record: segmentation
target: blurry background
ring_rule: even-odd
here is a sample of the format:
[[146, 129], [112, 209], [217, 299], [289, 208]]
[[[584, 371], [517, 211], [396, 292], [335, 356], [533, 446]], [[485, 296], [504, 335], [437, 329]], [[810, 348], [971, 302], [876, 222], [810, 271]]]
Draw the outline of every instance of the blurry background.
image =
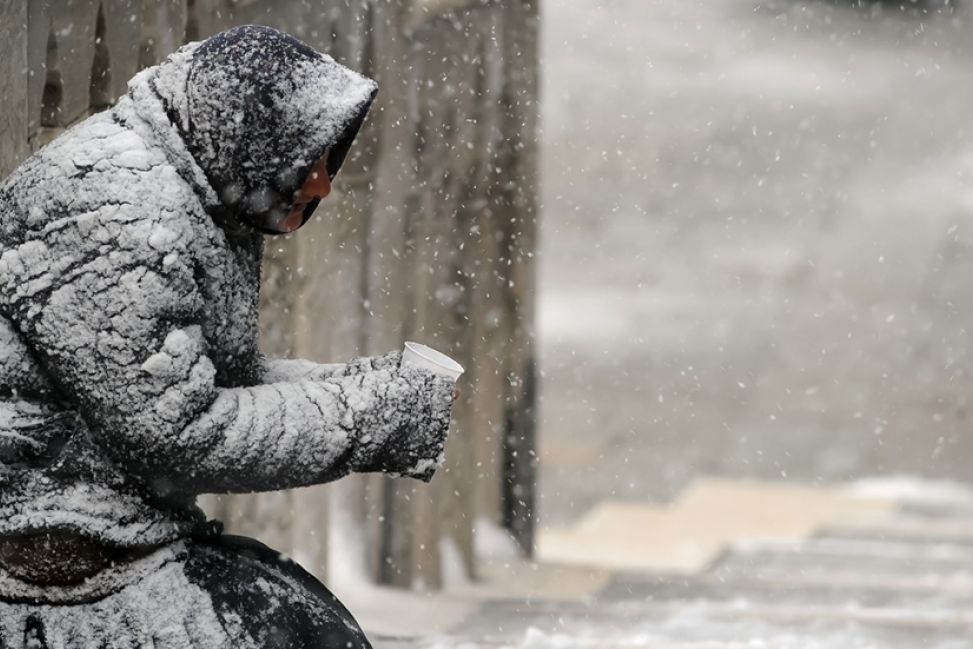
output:
[[543, 89], [543, 209], [539, 299], [542, 382], [542, 514], [549, 523], [570, 520], [607, 495], [656, 501], [671, 498], [698, 473], [822, 482], [898, 473], [970, 479], [973, 460], [971, 426], [970, 273], [973, 268], [973, 25], [964, 5], [953, 12], [928, 4], [902, 12], [895, 3], [618, 0], [553, 0], [544, 6]]

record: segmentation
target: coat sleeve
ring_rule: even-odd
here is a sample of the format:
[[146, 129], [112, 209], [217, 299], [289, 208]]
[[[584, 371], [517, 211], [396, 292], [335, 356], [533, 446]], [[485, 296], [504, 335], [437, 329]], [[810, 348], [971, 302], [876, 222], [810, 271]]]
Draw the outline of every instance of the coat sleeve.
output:
[[[204, 305], [195, 277], [197, 270], [181, 244], [185, 237], [169, 236], [166, 249], [154, 258], [144, 247], [131, 244], [128, 255], [99, 255], [81, 268], [34, 285], [50, 286], [30, 299], [24, 292], [15, 310], [26, 339], [62, 392], [76, 404], [93, 435], [131, 472], [163, 494], [251, 492], [318, 484], [355, 471], [382, 471], [429, 480], [442, 457], [450, 417], [452, 382], [418, 368], [390, 362], [298, 376], [269, 373], [269, 382], [251, 387], [221, 387], [200, 326]], [[0, 271], [22, 276], [45, 266], [41, 251], [20, 251], [17, 256], [4, 255]], [[29, 292], [31, 283], [25, 276], [16, 289]], [[53, 259], [66, 253], [48, 250]]]
[[0, 486], [10, 478], [12, 470], [22, 466], [34, 466], [52, 461], [66, 442], [74, 414], [65, 410], [54, 399], [49, 381], [7, 318], [0, 317]]
[[401, 352], [396, 351], [379, 356], [357, 358], [348, 363], [319, 363], [302, 359], [263, 358], [263, 381], [268, 383], [297, 381], [307, 379], [322, 379], [353, 375], [365, 372], [383, 369], [392, 370], [399, 366], [401, 359]]

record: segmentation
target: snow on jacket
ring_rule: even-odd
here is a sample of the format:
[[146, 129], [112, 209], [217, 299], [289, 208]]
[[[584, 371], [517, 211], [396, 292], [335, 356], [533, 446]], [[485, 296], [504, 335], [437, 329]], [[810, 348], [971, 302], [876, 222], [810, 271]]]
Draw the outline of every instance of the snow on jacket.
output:
[[197, 494], [271, 490], [322, 483], [354, 471], [384, 471], [428, 480], [441, 460], [451, 409], [451, 381], [411, 366], [400, 366], [398, 353], [336, 365], [264, 358], [258, 351], [258, 288], [264, 226], [288, 211], [312, 164], [330, 149], [329, 172], [335, 174], [375, 95], [375, 84], [293, 39], [266, 28], [244, 27], [184, 48], [134, 78], [117, 106], [84, 121], [29, 158], [0, 187], [0, 536], [63, 528], [127, 547], [161, 543], [190, 533], [203, 522], [194, 502]]

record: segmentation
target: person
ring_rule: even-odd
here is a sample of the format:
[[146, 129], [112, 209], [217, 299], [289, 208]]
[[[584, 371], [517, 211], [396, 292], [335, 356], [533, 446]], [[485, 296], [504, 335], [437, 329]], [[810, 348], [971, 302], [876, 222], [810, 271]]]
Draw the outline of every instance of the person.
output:
[[428, 481], [442, 459], [452, 409], [453, 380], [401, 361], [399, 352], [337, 364], [267, 358], [258, 351], [258, 290], [263, 237], [298, 230], [326, 197], [376, 94], [376, 84], [282, 32], [246, 25], [187, 46], [132, 79], [127, 93], [114, 108], [84, 121], [29, 158], [0, 185], [0, 647], [7, 649], [124, 647], [343, 648], [370, 646], [351, 614], [319, 583], [292, 562], [254, 541], [226, 535], [194, 505], [199, 494], [265, 491], [324, 483], [352, 472], [381, 471]]

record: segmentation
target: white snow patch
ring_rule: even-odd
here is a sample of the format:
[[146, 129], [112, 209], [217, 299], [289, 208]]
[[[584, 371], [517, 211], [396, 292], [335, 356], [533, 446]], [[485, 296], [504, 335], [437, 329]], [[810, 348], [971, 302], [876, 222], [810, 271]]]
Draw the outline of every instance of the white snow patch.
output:
[[849, 484], [848, 489], [851, 494], [861, 498], [894, 500], [901, 502], [922, 504], [973, 505], [973, 488], [952, 480], [934, 480], [908, 475], [892, 475], [877, 477], [865, 478]]
[[445, 587], [452, 587], [461, 586], [469, 583], [466, 567], [461, 550], [455, 540], [450, 537], [441, 537], [440, 542], [441, 566], [443, 580]]
[[507, 559], [514, 560], [520, 557], [519, 547], [516, 541], [509, 532], [495, 522], [486, 518], [479, 517], [474, 524], [474, 544], [476, 556], [480, 559], [491, 559], [498, 560]]

